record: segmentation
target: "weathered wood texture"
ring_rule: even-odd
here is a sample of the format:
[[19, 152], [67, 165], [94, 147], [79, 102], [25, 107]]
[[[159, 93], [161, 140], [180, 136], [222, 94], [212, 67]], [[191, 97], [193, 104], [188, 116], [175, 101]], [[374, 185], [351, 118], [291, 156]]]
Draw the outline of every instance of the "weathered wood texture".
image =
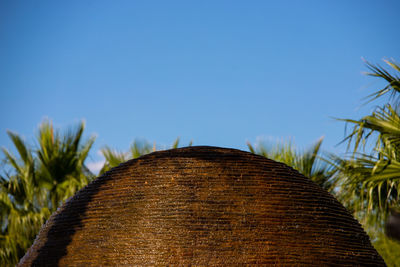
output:
[[384, 262], [372, 246], [368, 237], [359, 224], [335, 198], [307, 178], [283, 164], [250, 153], [237, 150], [202, 146], [156, 152], [122, 164], [98, 178], [65, 203], [45, 224], [33, 245], [20, 262], [20, 266], [46, 266], [162, 265], [229, 265], [262, 264], [282, 266], [298, 265], [321, 266], [325, 265], [356, 266], [384, 266]]

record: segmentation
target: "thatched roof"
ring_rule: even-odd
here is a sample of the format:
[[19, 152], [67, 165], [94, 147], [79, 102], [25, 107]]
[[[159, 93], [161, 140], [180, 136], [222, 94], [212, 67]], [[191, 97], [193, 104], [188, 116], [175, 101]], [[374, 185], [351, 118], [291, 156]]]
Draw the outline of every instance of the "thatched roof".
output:
[[80, 191], [49, 219], [42, 229], [35, 242], [21, 261], [20, 266], [63, 265], [95, 266], [114, 265], [226, 265], [259, 264], [282, 265], [312, 265], [384, 266], [384, 262], [372, 246], [368, 237], [359, 224], [335, 198], [307, 178], [283, 164], [243, 151], [205, 146], [178, 149], [156, 152], [122, 164], [97, 179]]

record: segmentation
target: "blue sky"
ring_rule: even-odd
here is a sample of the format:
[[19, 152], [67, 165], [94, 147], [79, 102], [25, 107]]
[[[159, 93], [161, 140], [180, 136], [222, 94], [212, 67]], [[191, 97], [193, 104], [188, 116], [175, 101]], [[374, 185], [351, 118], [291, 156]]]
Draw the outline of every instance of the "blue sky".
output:
[[29, 142], [33, 141], [38, 125], [45, 117], [53, 120], [55, 126], [65, 129], [82, 120], [86, 120], [86, 137], [95, 134], [97, 139], [90, 159], [92, 163], [102, 161], [97, 151], [106, 145], [125, 151], [136, 137], [168, 147], [180, 135], [183, 146], [193, 139], [194, 145], [211, 145], [246, 149], [246, 141], [292, 138], [301, 149], [325, 135], [323, 149], [341, 153], [345, 147], [334, 147], [344, 136], [344, 124], [332, 118], [358, 118], [371, 111], [371, 105], [361, 107], [363, 97], [379, 88], [381, 83], [361, 74], [366, 70], [362, 57], [373, 63], [382, 63], [383, 58], [392, 58], [399, 61], [400, 25], [397, 15], [400, 5], [399, 1], [123, 1], [15, 1], [1, 0], [0, 6], [0, 146], [12, 148], [6, 133], [7, 129], [20, 133]]

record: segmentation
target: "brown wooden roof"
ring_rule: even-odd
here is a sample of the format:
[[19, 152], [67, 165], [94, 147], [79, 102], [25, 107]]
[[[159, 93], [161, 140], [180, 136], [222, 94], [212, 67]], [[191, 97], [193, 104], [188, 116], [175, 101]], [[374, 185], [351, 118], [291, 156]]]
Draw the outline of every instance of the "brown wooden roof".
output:
[[98, 178], [65, 203], [45, 224], [33, 245], [20, 262], [20, 266], [63, 265], [95, 266], [114, 265], [236, 265], [251, 264], [320, 266], [324, 265], [373, 266], [384, 266], [384, 262], [371, 245], [369, 238], [359, 224], [335, 198], [307, 178], [283, 164], [247, 152], [231, 149], [201, 146], [156, 152], [122, 164]]

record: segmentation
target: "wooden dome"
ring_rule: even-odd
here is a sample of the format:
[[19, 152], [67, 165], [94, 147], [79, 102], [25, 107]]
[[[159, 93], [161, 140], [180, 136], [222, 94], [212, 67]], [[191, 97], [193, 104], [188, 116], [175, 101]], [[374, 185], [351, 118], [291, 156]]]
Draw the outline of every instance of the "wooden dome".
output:
[[32, 246], [20, 262], [20, 266], [65, 265], [91, 266], [120, 265], [132, 266], [137, 265], [230, 265], [261, 264], [286, 266], [291, 265], [301, 265], [320, 266], [324, 265], [373, 266], [385, 266], [384, 262], [372, 246], [368, 237], [359, 224], [335, 198], [310, 180], [286, 165], [247, 152], [231, 149], [201, 146], [155, 152], [127, 162], [113, 169], [89, 184], [63, 205], [44, 225]]

